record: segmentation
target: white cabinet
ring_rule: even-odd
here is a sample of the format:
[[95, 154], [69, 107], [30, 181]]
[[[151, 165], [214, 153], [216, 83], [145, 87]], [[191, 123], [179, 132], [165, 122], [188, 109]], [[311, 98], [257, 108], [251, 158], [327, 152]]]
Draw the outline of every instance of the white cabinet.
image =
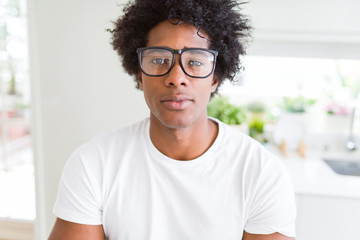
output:
[[292, 0], [275, 0], [271, 1], [263, 0], [251, 0], [243, 6], [244, 12], [249, 16], [254, 27], [254, 41], [249, 50], [249, 54], [260, 55], [311, 57], [342, 58], [360, 58], [360, 1], [356, 0], [304, 0], [300, 1]]
[[296, 225], [297, 229], [297, 236], [296, 240], [360, 240], [360, 199], [345, 198], [302, 195], [297, 195], [296, 197], [298, 212]]

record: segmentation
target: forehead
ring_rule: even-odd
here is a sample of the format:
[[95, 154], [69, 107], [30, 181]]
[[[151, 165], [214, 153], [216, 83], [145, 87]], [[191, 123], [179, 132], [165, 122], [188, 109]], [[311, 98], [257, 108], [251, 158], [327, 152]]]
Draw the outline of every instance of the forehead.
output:
[[195, 26], [186, 23], [182, 23], [177, 25], [172, 24], [167, 20], [160, 23], [150, 30], [148, 37], [147, 46], [156, 46], [169, 47], [175, 49], [182, 49], [186, 47], [209, 48], [210, 42], [208, 35], [205, 33], [200, 31], [199, 34]]

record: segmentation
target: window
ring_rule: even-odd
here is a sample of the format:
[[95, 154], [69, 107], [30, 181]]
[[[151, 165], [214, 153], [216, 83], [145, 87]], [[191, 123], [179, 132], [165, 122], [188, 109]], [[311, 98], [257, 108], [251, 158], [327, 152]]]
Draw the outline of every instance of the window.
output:
[[[291, 98], [295, 98], [299, 96], [316, 101], [312, 106], [307, 109], [309, 128], [314, 131], [329, 131], [328, 126], [325, 122], [332, 118], [338, 117], [341, 123], [339, 126], [334, 127], [342, 133], [348, 134], [350, 123], [350, 115], [353, 108], [359, 103], [360, 83], [360, 60], [330, 59], [318, 58], [265, 57], [259, 56], [246, 56], [243, 60], [244, 71], [238, 76], [235, 84], [226, 83], [220, 91], [223, 95], [227, 95], [233, 103], [244, 106], [252, 102], [257, 101], [263, 102], [274, 117], [278, 117], [281, 113], [281, 102], [286, 97]], [[357, 132], [360, 126], [355, 126]]]
[[[28, 68], [28, 56], [26, 14], [26, 0], [0, 0], [0, 192], [1, 196], [0, 201], [0, 219], [17, 219], [29, 221], [33, 221], [35, 217], [35, 203], [34, 172], [30, 133], [30, 84]], [[1, 234], [1, 225], [0, 228], [0, 239], [5, 238]]]

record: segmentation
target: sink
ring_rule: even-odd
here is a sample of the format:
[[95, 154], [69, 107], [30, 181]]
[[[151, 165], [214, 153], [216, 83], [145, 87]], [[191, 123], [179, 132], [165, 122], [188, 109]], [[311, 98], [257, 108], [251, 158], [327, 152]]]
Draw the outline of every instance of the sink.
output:
[[337, 173], [342, 175], [359, 176], [360, 176], [360, 159], [341, 159], [323, 158], [324, 161]]

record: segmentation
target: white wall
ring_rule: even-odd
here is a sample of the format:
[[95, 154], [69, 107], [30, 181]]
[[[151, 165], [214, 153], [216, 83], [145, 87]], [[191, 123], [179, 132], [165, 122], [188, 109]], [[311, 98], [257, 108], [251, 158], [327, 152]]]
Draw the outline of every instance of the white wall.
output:
[[105, 31], [106, 27], [111, 27], [111, 23], [120, 13], [119, 0], [106, 1], [94, 0], [80, 1], [64, 0], [60, 1], [50, 0], [30, 0], [28, 4], [29, 12], [29, 24], [32, 88], [33, 123], [34, 129], [36, 174], [37, 200], [37, 239], [46, 239], [53, 225], [52, 207], [56, 196], [59, 178], [65, 162], [73, 150], [80, 144], [102, 131], [132, 123], [148, 115], [148, 111], [143, 99], [141, 91], [135, 89], [134, 80], [124, 73], [117, 56], [110, 46], [109, 41], [110, 34]]

